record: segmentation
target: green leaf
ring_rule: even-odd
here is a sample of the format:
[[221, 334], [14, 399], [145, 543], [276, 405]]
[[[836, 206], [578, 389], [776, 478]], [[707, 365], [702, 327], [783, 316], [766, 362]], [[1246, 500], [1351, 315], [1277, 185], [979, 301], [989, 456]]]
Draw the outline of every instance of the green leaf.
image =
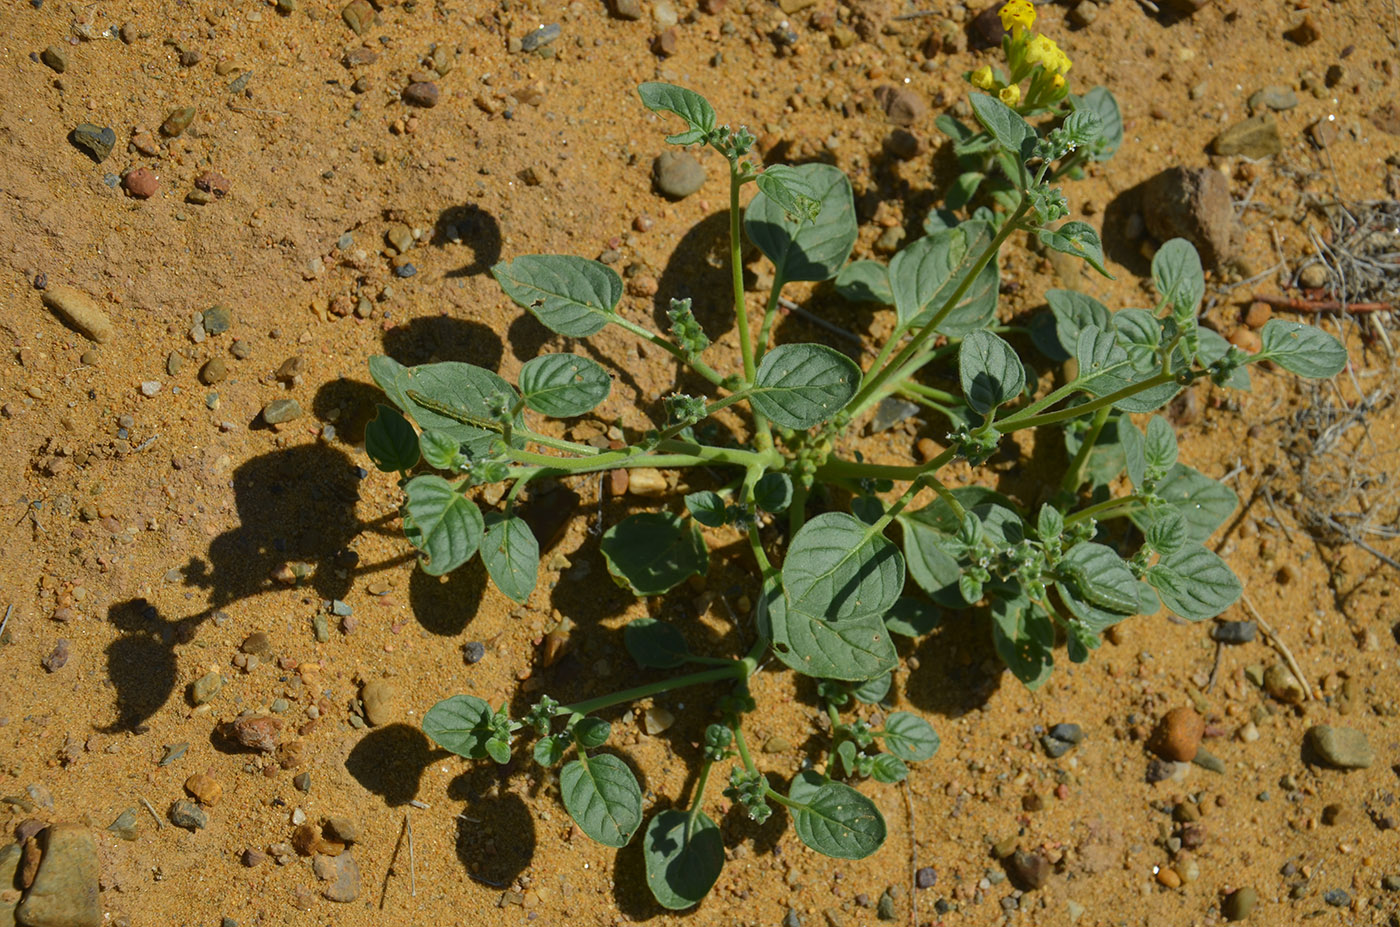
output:
[[539, 547], [537, 539], [523, 518], [490, 513], [485, 518], [486, 529], [481, 544], [482, 559], [490, 577], [500, 591], [512, 600], [521, 603], [527, 601], [537, 582], [539, 562]]
[[1226, 562], [1216, 553], [1195, 542], [1163, 558], [1147, 571], [1147, 580], [1157, 591], [1166, 607], [1179, 616], [1191, 621], [1199, 621], [1215, 617], [1237, 601], [1242, 593], [1242, 586]]
[[428, 557], [422, 565], [425, 573], [436, 576], [443, 575], [469, 560], [477, 552], [484, 530], [483, 518], [476, 505], [461, 495], [454, 486], [444, 479], [435, 475], [418, 475], [405, 485], [406, 500], [403, 518], [405, 535], [411, 543]]
[[701, 491], [685, 495], [684, 500], [687, 509], [693, 518], [702, 525], [715, 528], [723, 526], [728, 520], [727, 507], [723, 499], [716, 493], [712, 491]]
[[783, 567], [783, 587], [787, 600], [798, 612], [832, 622], [869, 617], [881, 618], [894, 604], [902, 591], [905, 577], [904, 559], [893, 542], [849, 514], [829, 512], [808, 520], [792, 539]]
[[[889, 278], [901, 328], [917, 328], [926, 325], [966, 279], [996, 234], [988, 222], [970, 220], [955, 227], [920, 238], [896, 254], [889, 266]], [[995, 312], [999, 293], [999, 263], [992, 258], [974, 280], [955, 307], [938, 326], [938, 332], [954, 337], [982, 328]]]
[[1163, 556], [1171, 555], [1184, 548], [1189, 543], [1188, 525], [1178, 509], [1169, 508], [1158, 515], [1145, 533], [1145, 537], [1148, 547]]
[[882, 620], [875, 615], [831, 623], [819, 615], [805, 614], [789, 607], [786, 597], [779, 592], [765, 594], [764, 603], [776, 654], [781, 662], [800, 673], [818, 678], [860, 682], [894, 669], [898, 662], [897, 653]]
[[588, 717], [583, 717], [574, 726], [573, 734], [580, 746], [585, 749], [593, 749], [601, 746], [608, 740], [611, 730], [610, 724], [603, 719]]
[[1154, 416], [1148, 421], [1144, 451], [1145, 459], [1148, 466], [1165, 474], [1177, 462], [1178, 448], [1175, 433], [1166, 420], [1159, 416]]
[[385, 472], [407, 471], [416, 466], [420, 458], [417, 434], [410, 423], [398, 410], [381, 404], [376, 407], [376, 415], [367, 425], [365, 431], [365, 451], [378, 470]]
[[1086, 600], [1102, 608], [1125, 614], [1136, 614], [1139, 603], [1136, 579], [1126, 563], [1113, 549], [1099, 543], [1085, 542], [1076, 545], [1064, 554], [1059, 565], [1061, 571], [1075, 586]]
[[[1055, 587], [1062, 602], [1084, 632], [1095, 635], [1135, 614], [1155, 612], [1158, 608], [1157, 597], [1150, 586], [1140, 582], [1136, 583], [1133, 592], [1139, 596], [1139, 605], [1129, 613], [1106, 609], [1088, 601], [1076, 585], [1057, 581]], [[1073, 624], [1069, 630], [1075, 630]], [[1151, 604], [1146, 604], [1149, 599]]]
[[[1238, 497], [1231, 489], [1191, 468], [1179, 463], [1171, 468], [1156, 489], [1155, 494], [1181, 513], [1187, 522], [1189, 539], [1202, 543], [1231, 516], [1238, 505]], [[1140, 530], [1146, 531], [1154, 521], [1150, 510], [1144, 509], [1131, 514], [1131, 518]]]
[[610, 394], [612, 379], [601, 365], [589, 358], [574, 354], [547, 354], [532, 359], [524, 364], [518, 377], [522, 396], [528, 408], [545, 415], [561, 418], [582, 415], [592, 410]]
[[499, 765], [507, 765], [511, 760], [511, 756], [510, 745], [498, 737], [487, 740], [485, 746], [486, 752], [491, 759]]
[[615, 271], [602, 263], [571, 255], [524, 255], [511, 262], [499, 262], [491, 271], [506, 294], [520, 306], [529, 310], [550, 330], [571, 337], [586, 337], [599, 331], [615, 318], [615, 308], [622, 294], [622, 281]]
[[693, 575], [704, 575], [708, 570], [708, 551], [698, 526], [671, 513], [639, 513], [627, 517], [604, 533], [601, 545], [610, 573], [639, 596], [661, 595]]
[[469, 463], [469, 459], [463, 452], [463, 445], [458, 439], [442, 431], [431, 429], [427, 429], [417, 436], [422, 459], [433, 469], [456, 472]]
[[1023, 597], [1009, 598], [995, 597], [991, 603], [992, 632], [995, 649], [1009, 670], [1031, 691], [1038, 689], [1049, 677], [1053, 670], [1054, 625], [1050, 617]]
[[[944, 499], [940, 498], [921, 509], [904, 513], [897, 517], [904, 531], [903, 545], [907, 558], [908, 574], [937, 604], [947, 608], [965, 608], [968, 604], [959, 590], [961, 547], [953, 540], [961, 525], [956, 515]], [[1009, 509], [1013, 504], [1008, 498], [985, 487], [969, 486], [951, 489], [951, 493], [965, 509], [982, 511], [983, 505]]]
[[879, 849], [886, 837], [885, 822], [873, 802], [858, 791], [842, 783], [827, 782], [795, 807], [790, 808], [795, 831], [805, 845], [827, 856], [842, 859], [864, 859]]
[[639, 618], [628, 623], [624, 628], [624, 643], [629, 653], [637, 664], [645, 668], [672, 669], [685, 664], [690, 656], [684, 636], [674, 625], [649, 618]]
[[892, 633], [911, 638], [921, 637], [940, 625], [941, 615], [938, 608], [932, 604], [911, 596], [901, 596], [886, 614], [884, 619], [886, 628]]
[[787, 510], [793, 498], [793, 485], [790, 477], [785, 473], [770, 471], [759, 478], [754, 487], [754, 502], [761, 510], [774, 514], [779, 514]]
[[835, 276], [847, 259], [858, 235], [853, 196], [849, 181], [840, 169], [824, 164], [808, 164], [790, 168], [790, 177], [805, 185], [809, 195], [821, 203], [820, 214], [812, 221], [799, 224], [788, 217], [786, 208], [761, 190], [747, 206], [744, 222], [747, 235], [775, 265], [778, 278], [785, 282], [826, 280]]
[[1270, 319], [1261, 331], [1262, 349], [1257, 357], [1270, 359], [1292, 373], [1307, 378], [1316, 379], [1334, 376], [1345, 368], [1348, 358], [1345, 347], [1334, 337], [1315, 326], [1278, 319]]
[[1024, 366], [1013, 348], [999, 336], [983, 330], [970, 333], [963, 341], [959, 351], [959, 374], [963, 392], [969, 406], [978, 412], [989, 415], [999, 406], [1013, 399], [1021, 393], [1025, 386]]
[[[493, 417], [498, 401], [512, 407], [518, 397], [514, 388], [498, 375], [486, 369], [462, 362], [441, 362], [406, 368], [391, 361], [387, 364], [371, 365], [372, 375], [391, 401], [414, 420], [422, 430], [438, 432], [459, 442], [472, 457], [487, 457], [493, 444], [500, 439], [501, 426]], [[523, 419], [518, 414], [512, 421], [517, 425], [523, 425]], [[515, 443], [523, 446], [523, 441], [517, 437]]]
[[893, 712], [887, 719], [882, 737], [885, 749], [905, 762], [921, 762], [932, 758], [939, 748], [940, 739], [930, 724], [924, 719], [910, 712]]
[[949, 188], [945, 198], [945, 205], [947, 209], [957, 210], [961, 209], [971, 202], [987, 175], [981, 171], [965, 171], [957, 177]]
[[691, 812], [669, 809], [655, 814], [646, 827], [644, 839], [644, 855], [648, 885], [657, 901], [668, 910], [684, 910], [698, 903], [710, 892], [722, 869], [725, 856], [721, 832], [715, 823], [702, 811]]
[[558, 735], [547, 735], [538, 740], [533, 749], [533, 758], [540, 766], [551, 767], [558, 764], [562, 759], [571, 741], [567, 737]]
[[821, 787], [832, 780], [813, 769], [805, 769], [797, 772], [790, 783], [788, 796], [791, 800], [803, 803], [808, 803]]
[[974, 92], [970, 96], [970, 101], [975, 114], [991, 136], [999, 143], [1004, 150], [1023, 161], [1028, 158], [1037, 138], [1035, 131], [1020, 115], [996, 98], [982, 93]]
[[766, 353], [756, 373], [750, 401], [754, 409], [781, 427], [804, 430], [828, 420], [841, 411], [859, 388], [862, 376], [859, 367], [845, 355], [824, 345], [800, 343], [781, 345]]
[[1084, 97], [1069, 96], [1069, 102], [1075, 110], [1095, 113], [1100, 118], [1099, 138], [1089, 146], [1091, 160], [1101, 162], [1109, 160], [1118, 149], [1123, 139], [1123, 123], [1119, 107], [1112, 93], [1105, 87], [1100, 86], [1092, 88]]
[[423, 732], [442, 748], [461, 756], [474, 759], [486, 758], [488, 754], [486, 744], [496, 735], [491, 723], [495, 713], [488, 702], [475, 696], [457, 695], [438, 702], [424, 715], [422, 722]]
[[1097, 396], [1107, 395], [1129, 386], [1132, 374], [1132, 362], [1126, 350], [1120, 345], [1112, 332], [1090, 325], [1080, 331], [1075, 354], [1078, 365], [1078, 374], [1075, 385]]
[[758, 189], [784, 210], [787, 218], [797, 223], [800, 229], [802, 222], [813, 222], [821, 212], [822, 203], [809, 194], [804, 178], [793, 167], [785, 165], [775, 165], [766, 169], [755, 178]]
[[1165, 301], [1183, 313], [1194, 314], [1205, 293], [1205, 281], [1200, 258], [1194, 246], [1184, 238], [1174, 238], [1164, 243], [1152, 258], [1151, 269], [1154, 286]]
[[1065, 522], [1063, 513], [1052, 505], [1047, 503], [1042, 505], [1037, 514], [1036, 533], [1040, 540], [1047, 542], [1063, 536]]
[[834, 284], [838, 293], [848, 300], [854, 302], [874, 302], [891, 306], [895, 301], [888, 270], [884, 265], [872, 260], [858, 260], [845, 265], [838, 274]]
[[1037, 229], [1037, 236], [1045, 247], [1083, 259], [1102, 275], [1110, 279], [1115, 279], [1104, 267], [1102, 245], [1098, 232], [1087, 223], [1078, 220], [1067, 222], [1055, 229]]
[[1112, 330], [1113, 316], [1103, 304], [1089, 296], [1078, 291], [1051, 289], [1045, 293], [1047, 303], [1054, 318], [1056, 339], [1065, 352], [1064, 357], [1074, 356], [1077, 350], [1080, 331], [1092, 325], [1103, 331]]
[[902, 760], [890, 754], [881, 753], [875, 756], [872, 769], [871, 776], [875, 780], [884, 784], [896, 784], [905, 780], [908, 775], [908, 769]]
[[857, 701], [866, 704], [877, 704], [887, 696], [892, 685], [893, 673], [885, 673], [862, 682], [852, 690], [852, 694]]
[[560, 774], [560, 791], [565, 808], [584, 833], [594, 840], [607, 846], [619, 848], [627, 844], [641, 823], [642, 811], [641, 790], [631, 770], [621, 759], [609, 754], [600, 754], [592, 757], [583, 756], [565, 765]]
[[701, 95], [688, 89], [662, 82], [646, 82], [638, 86], [637, 91], [644, 105], [653, 112], [667, 112], [675, 114], [684, 120], [690, 129], [686, 132], [670, 136], [665, 140], [670, 144], [689, 145], [703, 142], [715, 128], [717, 117], [712, 105]]
[[1126, 469], [1130, 482], [1135, 490], [1141, 490], [1146, 477], [1147, 463], [1145, 448], [1145, 441], [1141, 432], [1129, 421], [1121, 421], [1118, 430], [1119, 442], [1124, 452]]
[[[1092, 487], [1108, 486], [1123, 472], [1125, 465], [1125, 447], [1120, 438], [1120, 424], [1127, 422], [1123, 416], [1110, 415], [1089, 454], [1084, 473]], [[1063, 432], [1066, 454], [1073, 458], [1081, 448], [1086, 433], [1066, 427]]]

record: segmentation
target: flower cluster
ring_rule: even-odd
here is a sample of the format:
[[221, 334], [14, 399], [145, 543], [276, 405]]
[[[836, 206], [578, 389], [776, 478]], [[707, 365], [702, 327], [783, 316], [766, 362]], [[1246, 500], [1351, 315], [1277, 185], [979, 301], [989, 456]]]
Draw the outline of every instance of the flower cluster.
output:
[[[979, 89], [996, 94], [1002, 103], [1024, 114], [1050, 107], [1064, 98], [1068, 92], [1065, 76], [1072, 66], [1070, 58], [1053, 40], [1043, 34], [1031, 32], [1036, 16], [1032, 0], [1008, 0], [997, 13], [1006, 32], [1003, 43], [1009, 75], [989, 65], [978, 68], [967, 75], [968, 81]], [[1020, 84], [1030, 78], [1029, 89], [1023, 94]]]

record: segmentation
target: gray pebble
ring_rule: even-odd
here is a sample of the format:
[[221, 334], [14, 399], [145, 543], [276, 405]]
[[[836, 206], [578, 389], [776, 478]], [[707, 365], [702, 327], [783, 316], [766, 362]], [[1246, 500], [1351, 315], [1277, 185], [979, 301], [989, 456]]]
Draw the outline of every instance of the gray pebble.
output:
[[333, 857], [318, 855], [313, 862], [313, 870], [319, 879], [330, 883], [323, 890], [323, 895], [330, 901], [341, 903], [352, 903], [359, 895], [361, 888], [361, 878], [359, 868], [351, 853], [347, 851]]
[[57, 73], [65, 73], [68, 64], [65, 52], [59, 46], [51, 45], [44, 49], [40, 56], [42, 62]]
[[1307, 731], [1307, 739], [1320, 760], [1327, 765], [1339, 769], [1356, 769], [1369, 767], [1374, 762], [1374, 753], [1364, 733], [1353, 728], [1325, 725], [1316, 725]]
[[247, 341], [239, 339], [234, 341], [230, 347], [230, 353], [235, 359], [244, 360], [248, 358], [251, 354], [251, 346]]
[[1351, 902], [1351, 897], [1348, 892], [1343, 889], [1332, 889], [1324, 894], [1324, 901], [1329, 905], [1335, 907], [1347, 907]]
[[802, 922], [796, 910], [790, 907], [782, 921], [782, 927], [801, 927]]
[[271, 425], [292, 421], [299, 418], [304, 414], [298, 402], [293, 399], [279, 399], [269, 403], [263, 408], [262, 416], [265, 423]]
[[135, 808], [129, 808], [122, 812], [107, 829], [111, 833], [121, 839], [134, 842], [139, 836], [138, 827], [139, 814]]
[[140, 385], [140, 391], [142, 395], [148, 398], [153, 397], [158, 394], [161, 389], [162, 384], [158, 381], [143, 381]]
[[474, 664], [480, 662], [485, 656], [485, 645], [479, 641], [469, 641], [463, 645], [463, 649], [464, 659], [467, 664]]
[[224, 683], [222, 676], [216, 670], [202, 676], [191, 684], [190, 693], [191, 701], [196, 705], [206, 704], [219, 694]]
[[1211, 636], [1213, 640], [1227, 644], [1242, 644], [1251, 642], [1255, 640], [1257, 628], [1256, 623], [1252, 621], [1222, 621], [1211, 628]]
[[406, 263], [396, 267], [395, 270], [396, 275], [401, 278], [408, 278], [414, 276], [418, 272], [416, 266], [411, 263]]
[[192, 106], [187, 106], [172, 111], [160, 127], [160, 131], [168, 137], [177, 137], [185, 131], [193, 120], [196, 114], [196, 109]]
[[194, 803], [184, 800], [177, 800], [171, 805], [168, 814], [170, 821], [177, 826], [188, 829], [192, 831], [205, 828], [208, 823], [208, 815]]
[[212, 335], [223, 333], [231, 328], [231, 311], [223, 305], [216, 305], [204, 311], [202, 319], [202, 326], [205, 333]]
[[1247, 105], [1252, 112], [1259, 112], [1265, 109], [1276, 111], [1283, 111], [1291, 109], [1297, 106], [1299, 101], [1297, 95], [1291, 88], [1276, 85], [1266, 87], [1257, 91], [1249, 97]]
[[107, 158], [116, 142], [116, 134], [111, 127], [101, 127], [88, 123], [83, 123], [73, 129], [69, 137], [72, 144], [87, 153], [96, 163], [100, 163]]
[[658, 191], [670, 199], [679, 200], [691, 195], [700, 190], [706, 179], [706, 171], [697, 159], [685, 152], [665, 151], [653, 161], [653, 178]]
[[937, 871], [932, 867], [922, 867], [917, 870], [915, 874], [915, 883], [917, 888], [922, 889], [926, 889], [934, 887], [937, 882]]
[[562, 33], [561, 27], [557, 24], [543, 25], [521, 38], [521, 52], [533, 52], [555, 41]]
[[1049, 730], [1048, 735], [1058, 740], [1073, 744], [1082, 742], [1084, 735], [1080, 725], [1073, 723], [1060, 723], [1055, 725]]

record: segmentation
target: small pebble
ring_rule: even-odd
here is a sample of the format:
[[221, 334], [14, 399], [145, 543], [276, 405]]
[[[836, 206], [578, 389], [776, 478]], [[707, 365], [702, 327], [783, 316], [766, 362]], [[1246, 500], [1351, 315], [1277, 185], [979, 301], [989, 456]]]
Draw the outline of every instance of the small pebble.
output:
[[437, 105], [439, 97], [439, 91], [437, 85], [432, 82], [418, 81], [409, 84], [400, 95], [404, 102], [417, 107], [430, 108]]
[[1222, 621], [1215, 624], [1211, 629], [1211, 636], [1214, 641], [1232, 645], [1248, 643], [1255, 640], [1257, 627], [1255, 621]]
[[464, 659], [467, 664], [474, 664], [480, 662], [485, 656], [486, 651], [484, 643], [477, 641], [469, 641], [463, 645], [463, 653]]
[[184, 800], [178, 800], [171, 804], [168, 814], [170, 821], [177, 826], [193, 831], [205, 828], [208, 823], [208, 816], [197, 804]]
[[1162, 759], [1177, 762], [1188, 762], [1194, 759], [1204, 734], [1205, 724], [1199, 714], [1189, 707], [1179, 707], [1168, 712], [1162, 717], [1148, 742], [1149, 749]]
[[116, 134], [111, 127], [101, 127], [88, 123], [83, 123], [74, 128], [69, 137], [72, 144], [87, 153], [95, 163], [100, 163], [107, 158], [116, 142]]
[[66, 54], [60, 46], [50, 45], [43, 50], [40, 55], [41, 61], [47, 66], [57, 73], [64, 73], [67, 69], [68, 63]]
[[275, 425], [295, 420], [301, 417], [304, 413], [298, 402], [293, 399], [278, 399], [269, 403], [263, 408], [262, 415], [264, 422], [269, 425]]
[[1227, 921], [1240, 921], [1247, 918], [1257, 903], [1258, 898], [1256, 890], [1251, 887], [1244, 887], [1236, 890], [1226, 897], [1222, 904], [1222, 913]]
[[1374, 762], [1375, 754], [1363, 732], [1352, 728], [1327, 725], [1317, 725], [1309, 729], [1306, 736], [1309, 744], [1323, 763], [1336, 769], [1356, 769], [1367, 768]]

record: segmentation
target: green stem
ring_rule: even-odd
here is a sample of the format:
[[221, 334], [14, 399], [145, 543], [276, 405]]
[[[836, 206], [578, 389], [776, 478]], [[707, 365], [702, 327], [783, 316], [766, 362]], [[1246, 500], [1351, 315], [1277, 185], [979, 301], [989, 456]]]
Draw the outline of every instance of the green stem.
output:
[[963, 404], [963, 397], [955, 394], [910, 381], [904, 381], [895, 391], [928, 399], [940, 404]]
[[736, 166], [731, 163], [730, 204], [730, 257], [732, 282], [736, 315], [744, 373], [745, 385], [753, 383], [756, 367], [744, 293], [739, 200], [742, 176]]
[[[522, 426], [518, 431], [518, 436], [525, 438], [529, 442], [554, 449], [577, 454], [583, 457], [593, 457], [598, 455], [601, 451], [588, 445], [578, 443], [537, 433]], [[509, 445], [509, 438], [505, 441]]]
[[[1115, 392], [1101, 396], [1082, 404], [1039, 415], [1028, 415], [1030, 408], [995, 423], [996, 430], [1003, 434], [1027, 428], [1036, 428], [1056, 423], [1107, 407], [1145, 391], [1178, 380], [1178, 375], [1159, 373], [1148, 379], [1131, 385]], [[1194, 372], [1188, 375], [1193, 379], [1207, 374], [1203, 372]]]
[[766, 352], [770, 337], [772, 327], [775, 321], [779, 306], [781, 291], [785, 283], [781, 274], [781, 269], [776, 269], [775, 275], [763, 321], [755, 348], [755, 365], [759, 364]]
[[703, 798], [714, 763], [707, 760], [703, 764], [694, 795], [688, 817], [685, 836], [688, 841], [702, 807]]
[[689, 687], [727, 680], [743, 680], [752, 672], [753, 666], [748, 660], [736, 660], [723, 667], [692, 673], [631, 688], [570, 705], [560, 706], [553, 711], [555, 716], [572, 714], [587, 715], [617, 705]]
[[720, 448], [673, 440], [661, 440], [652, 452], [636, 446], [599, 454], [594, 457], [579, 459], [557, 457], [513, 448], [507, 452], [514, 462], [547, 468], [570, 474], [580, 474], [620, 468], [651, 467], [663, 468], [668, 467], [679, 468], [710, 465], [729, 465], [746, 467], [758, 464], [769, 466], [781, 465], [781, 457], [772, 451], [758, 452], [734, 448]]
[[794, 537], [805, 522], [805, 506], [810, 492], [807, 486], [802, 480], [796, 480], [794, 484], [794, 492], [788, 511], [789, 535]]
[[1076, 493], [1081, 485], [1083, 470], [1111, 412], [1111, 406], [1105, 406], [1096, 412], [1089, 431], [1085, 436], [1075, 456], [1070, 463], [1061, 481], [1061, 489], [1068, 493]]
[[737, 716], [732, 718], [730, 726], [735, 738], [735, 742], [741, 760], [747, 771], [752, 774], [758, 773], [742, 729], [741, 719]]
[[[1129, 496], [1106, 500], [1065, 517], [1065, 524], [1068, 526], [1091, 519], [1103, 520], [1107, 517], [1117, 517], [1122, 514], [1127, 514], [1140, 508], [1147, 502], [1146, 497], [1140, 494], [1134, 494]], [[1123, 512], [1118, 509], [1128, 510]]]
[[830, 459], [816, 470], [818, 478], [824, 480], [833, 478], [911, 480], [934, 473], [957, 456], [957, 447], [950, 447], [926, 464], [905, 466], [893, 465], [881, 465], [835, 459]]
[[863, 409], [865, 400], [884, 385], [899, 368], [918, 355], [926, 343], [938, 334], [937, 328], [953, 310], [988, 263], [995, 258], [1001, 246], [1012, 233], [1020, 227], [1020, 221], [1029, 209], [1029, 204], [1024, 198], [1015, 212], [1005, 223], [981, 255], [958, 287], [938, 311], [889, 363], [872, 377], [867, 379], [849, 406]]
[[690, 356], [678, 346], [660, 335], [619, 315], [613, 315], [610, 321], [640, 338], [668, 352], [691, 367], [697, 373], [714, 385], [721, 385], [726, 379], [697, 356]]

